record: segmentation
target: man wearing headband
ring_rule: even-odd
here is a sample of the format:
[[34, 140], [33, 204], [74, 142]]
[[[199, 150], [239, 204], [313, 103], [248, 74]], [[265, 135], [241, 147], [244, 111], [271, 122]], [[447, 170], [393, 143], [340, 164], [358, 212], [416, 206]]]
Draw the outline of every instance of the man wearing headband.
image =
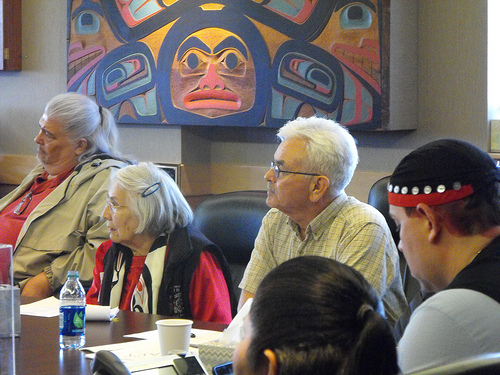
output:
[[500, 174], [493, 159], [486, 153], [466, 142], [446, 139], [432, 142], [417, 149], [405, 157], [395, 169], [388, 186], [390, 212], [400, 231], [399, 250], [403, 252], [414, 277], [418, 279], [424, 292], [436, 293], [420, 305], [413, 313], [399, 344], [399, 359], [401, 370], [405, 373], [425, 367], [443, 364], [478, 354], [500, 351]]
[[377, 291], [383, 302], [388, 322], [393, 325], [406, 307], [406, 300], [403, 292], [397, 250], [385, 219], [375, 208], [346, 195], [344, 190], [352, 177], [358, 161], [358, 156], [355, 140], [346, 129], [331, 120], [313, 117], [299, 118], [289, 122], [279, 130], [278, 136], [281, 140], [265, 178], [268, 182], [267, 205], [272, 208], [264, 218], [252, 254], [241, 283], [240, 308], [248, 298], [252, 297], [264, 276], [279, 264], [297, 256], [312, 255], [330, 258], [353, 267], [363, 275]]

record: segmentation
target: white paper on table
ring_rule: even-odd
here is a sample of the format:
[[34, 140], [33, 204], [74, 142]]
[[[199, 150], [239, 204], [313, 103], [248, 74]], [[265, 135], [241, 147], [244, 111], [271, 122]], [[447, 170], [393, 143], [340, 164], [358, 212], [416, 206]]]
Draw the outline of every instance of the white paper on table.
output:
[[[22, 315], [29, 315], [43, 317], [53, 317], [59, 315], [59, 299], [53, 296], [28, 304], [20, 305], [20, 311]], [[112, 309], [108, 306], [86, 305], [86, 320], [90, 321], [97, 320], [109, 321], [115, 317], [119, 310], [118, 308]]]
[[139, 340], [137, 341], [133, 341], [122, 343], [112, 344], [81, 348], [80, 350], [92, 352], [90, 354], [86, 354], [86, 358], [93, 359], [97, 351], [104, 350], [112, 351], [115, 354], [125, 363], [135, 361], [139, 361], [162, 356], [160, 355], [159, 340]]
[[43, 317], [53, 317], [59, 315], [59, 300], [52, 296], [53, 297], [46, 298], [29, 304], [25, 304], [20, 306], [20, 311], [22, 315], [29, 315]]
[[[222, 332], [210, 330], [197, 329], [193, 328], [190, 332], [195, 336], [190, 338], [190, 347], [197, 348], [199, 344], [204, 343], [210, 341], [217, 340], [222, 336]], [[148, 340], [154, 340], [158, 341], [158, 330], [152, 330], [133, 334], [125, 335], [124, 337], [134, 338]]]
[[118, 307], [112, 309], [108, 306], [93, 305], [87, 304], [86, 307], [86, 321], [110, 321], [115, 318], [119, 311]]
[[[97, 351], [102, 350], [109, 350], [116, 354], [124, 363], [134, 361], [140, 361], [158, 357], [161, 357], [160, 352], [158, 335], [157, 330], [153, 330], [132, 334], [124, 335], [124, 337], [140, 339], [141, 340], [112, 344], [81, 348], [80, 350], [90, 352], [89, 354], [86, 354], [86, 358], [93, 359]], [[218, 339], [222, 333], [218, 331], [196, 329], [192, 329], [192, 333], [194, 333], [195, 337], [191, 338], [190, 345], [192, 348], [189, 353], [197, 354], [197, 350], [198, 344]]]
[[[159, 342], [158, 340], [138, 340], [136, 341], [132, 341], [121, 343], [112, 344], [89, 347], [84, 347], [80, 349], [81, 351], [88, 352], [84, 357], [91, 359], [95, 358], [95, 353], [101, 350], [111, 351], [119, 357], [124, 364], [135, 362], [139, 362], [153, 359], [161, 357]], [[198, 355], [197, 349], [193, 349], [188, 352], [188, 354]]]

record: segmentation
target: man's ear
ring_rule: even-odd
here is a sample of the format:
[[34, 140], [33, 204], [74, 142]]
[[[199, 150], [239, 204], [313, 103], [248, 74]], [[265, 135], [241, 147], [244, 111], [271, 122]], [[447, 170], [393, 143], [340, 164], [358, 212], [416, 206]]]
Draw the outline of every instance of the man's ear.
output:
[[312, 202], [316, 202], [318, 201], [324, 196], [328, 189], [330, 185], [330, 181], [327, 176], [320, 175], [322, 176], [314, 176], [311, 181], [310, 190], [310, 198]]
[[270, 349], [265, 349], [264, 351], [264, 355], [267, 359], [267, 375], [276, 375], [278, 372], [278, 362], [275, 353]]
[[428, 232], [428, 238], [430, 242], [434, 243], [438, 239], [440, 234], [443, 227], [442, 222], [431, 207], [423, 203], [419, 203], [416, 207], [417, 212], [422, 218], [426, 220]]
[[87, 149], [87, 140], [83, 138], [81, 138], [76, 142], [75, 153], [75, 154], [79, 156], [80, 155]]

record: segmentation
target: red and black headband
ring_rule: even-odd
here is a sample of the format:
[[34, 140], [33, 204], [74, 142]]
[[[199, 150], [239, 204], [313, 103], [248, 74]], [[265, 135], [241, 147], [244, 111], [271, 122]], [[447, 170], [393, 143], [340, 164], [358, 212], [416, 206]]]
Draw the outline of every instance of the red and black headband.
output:
[[471, 144], [463, 141], [445, 139], [432, 142], [417, 149], [409, 154], [399, 163], [390, 179], [388, 186], [388, 192], [389, 204], [404, 207], [414, 207], [423, 202], [431, 206], [444, 204], [459, 200], [471, 195], [477, 190], [500, 180], [500, 174], [493, 159], [486, 153]]

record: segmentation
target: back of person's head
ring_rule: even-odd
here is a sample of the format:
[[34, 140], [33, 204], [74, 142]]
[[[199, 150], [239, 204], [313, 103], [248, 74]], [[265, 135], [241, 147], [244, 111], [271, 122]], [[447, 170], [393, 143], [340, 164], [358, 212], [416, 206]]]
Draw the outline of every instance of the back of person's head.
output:
[[330, 374], [340, 375], [371, 374], [384, 375], [397, 374], [398, 370], [395, 338], [390, 327], [383, 316], [383, 307], [375, 291], [360, 273], [350, 267], [331, 259], [314, 256], [306, 256], [292, 259], [278, 266], [265, 277], [259, 286], [250, 310], [250, 322], [252, 329], [252, 337], [248, 349], [248, 361], [254, 369], [258, 369], [262, 362], [264, 350], [269, 349], [276, 354], [278, 365], [278, 374], [285, 375]]
[[193, 214], [191, 208], [173, 179], [165, 172], [150, 162], [141, 162], [136, 165], [130, 165], [117, 171], [112, 181], [126, 190], [127, 204], [139, 219], [139, 225], [136, 230], [136, 233], [148, 233], [157, 236], [163, 233], [169, 233], [173, 231], [176, 226], [184, 227], [190, 224], [193, 219]]
[[107, 109], [97, 105], [93, 100], [86, 96], [72, 92], [56, 95], [46, 105], [45, 112], [48, 118], [56, 121], [64, 127], [66, 133], [70, 139], [75, 142], [84, 138], [87, 142], [87, 149], [79, 157], [79, 161], [83, 162], [89, 159], [94, 155], [100, 153], [105, 153], [114, 157], [119, 157], [120, 153], [118, 150], [118, 131], [112, 113]]
[[317, 117], [303, 118], [300, 117], [285, 124], [279, 131], [277, 135], [282, 140], [289, 138], [298, 138], [307, 141], [304, 165], [310, 173], [311, 172], [326, 175], [330, 180], [330, 187], [332, 194], [337, 195], [348, 185], [352, 178], [358, 162], [358, 154], [355, 140], [345, 128], [332, 120]]
[[441, 139], [427, 144], [418, 148], [409, 154], [399, 163], [391, 177], [388, 187], [389, 203], [394, 206], [404, 207], [408, 217], [416, 213], [416, 206], [421, 203], [425, 203], [436, 211], [441, 220], [461, 235], [472, 235], [479, 234], [495, 226], [500, 225], [500, 174], [495, 162], [487, 153], [464, 141], [449, 139]]

